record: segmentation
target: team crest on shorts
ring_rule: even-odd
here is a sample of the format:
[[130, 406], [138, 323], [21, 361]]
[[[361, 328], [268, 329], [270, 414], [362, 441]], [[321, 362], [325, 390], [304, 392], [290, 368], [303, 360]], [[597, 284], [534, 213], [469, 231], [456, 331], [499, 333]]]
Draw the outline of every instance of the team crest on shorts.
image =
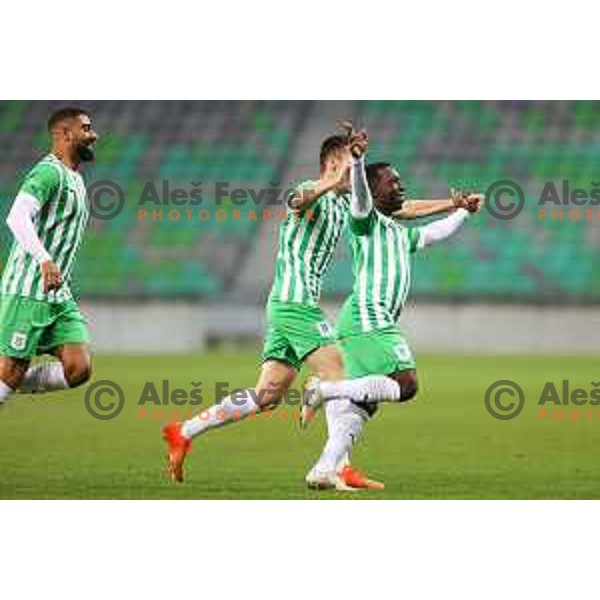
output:
[[322, 337], [324, 337], [328, 338], [333, 336], [333, 332], [330, 326], [326, 321], [321, 321], [323, 322], [318, 323], [317, 327]]
[[21, 351], [25, 349], [27, 341], [27, 335], [22, 332], [14, 332], [12, 336], [11, 342], [11, 346], [14, 350]]
[[410, 350], [406, 344], [399, 344], [394, 347], [394, 352], [399, 361], [406, 362], [412, 360], [412, 355]]

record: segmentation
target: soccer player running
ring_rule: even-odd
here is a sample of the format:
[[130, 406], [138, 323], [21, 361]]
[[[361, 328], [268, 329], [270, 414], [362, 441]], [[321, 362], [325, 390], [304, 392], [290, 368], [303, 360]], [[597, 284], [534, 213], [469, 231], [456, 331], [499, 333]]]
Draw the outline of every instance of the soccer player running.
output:
[[[455, 205], [459, 207], [451, 216], [421, 227], [405, 228], [392, 216], [401, 213], [404, 202], [404, 191], [397, 171], [389, 163], [376, 163], [365, 168], [364, 159], [367, 145], [366, 138], [352, 146], [352, 163], [351, 172], [352, 190], [349, 225], [353, 255], [354, 290], [341, 309], [337, 322], [337, 339], [343, 352], [347, 377], [361, 378], [384, 373], [397, 386], [398, 391], [393, 397], [375, 400], [366, 396], [361, 402], [341, 396], [339, 400], [326, 402], [326, 407], [329, 436], [322, 455], [306, 477], [309, 487], [321, 487], [317, 484], [335, 472], [352, 488], [382, 489], [383, 484], [368, 479], [349, 464], [350, 452], [368, 420], [375, 411], [378, 401], [408, 401], [417, 394], [417, 375], [413, 355], [403, 335], [396, 325], [408, 294], [411, 274], [410, 255], [417, 250], [446, 239], [458, 230], [469, 214], [480, 210], [482, 197], [476, 194], [461, 195]], [[313, 377], [306, 383], [305, 406], [314, 411], [323, 400], [334, 400], [336, 391], [329, 383]]]
[[[37, 163], [26, 177], [14, 201], [6, 222], [15, 238], [2, 276], [0, 303], [0, 407], [16, 389], [26, 392], [46, 392], [79, 386], [89, 379], [91, 370], [88, 343], [89, 337], [85, 322], [71, 293], [68, 283], [88, 218], [84, 180], [78, 171], [81, 162], [94, 160], [93, 145], [98, 138], [87, 112], [79, 108], [67, 107], [52, 113], [47, 126], [52, 140], [50, 153]], [[30, 367], [32, 357], [48, 353], [59, 360]]]
[[[182, 482], [183, 467], [192, 439], [220, 426], [240, 420], [253, 413], [275, 405], [280, 402], [296, 377], [303, 363], [323, 381], [327, 381], [337, 397], [360, 400], [366, 397], [374, 400], [399, 399], [399, 388], [395, 381], [383, 376], [372, 376], [351, 381], [345, 380], [342, 356], [334, 341], [333, 332], [319, 306], [321, 282], [346, 224], [349, 207], [350, 179], [349, 173], [350, 159], [349, 147], [362, 134], [334, 135], [324, 140], [320, 152], [320, 178], [316, 181], [308, 181], [300, 185], [290, 203], [292, 208], [282, 222], [279, 233], [274, 279], [267, 305], [267, 330], [263, 349], [261, 374], [255, 387], [237, 392], [183, 423], [169, 423], [162, 431], [168, 447], [168, 470], [172, 480]], [[325, 473], [319, 486], [346, 489], [336, 472]]]

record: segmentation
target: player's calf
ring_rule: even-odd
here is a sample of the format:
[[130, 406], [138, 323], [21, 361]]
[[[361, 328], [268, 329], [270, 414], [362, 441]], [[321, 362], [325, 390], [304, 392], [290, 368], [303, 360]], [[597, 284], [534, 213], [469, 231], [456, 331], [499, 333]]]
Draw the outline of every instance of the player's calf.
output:
[[81, 344], [69, 344], [58, 348], [55, 354], [60, 361], [64, 374], [64, 378], [68, 386], [72, 388], [80, 386], [87, 382], [91, 376], [91, 359], [86, 346]]
[[87, 352], [56, 353], [59, 360], [37, 364], [29, 368], [18, 387], [20, 392], [29, 393], [36, 393], [49, 392], [81, 386], [91, 378], [91, 362]]
[[258, 382], [254, 388], [238, 390], [209, 408], [204, 410], [198, 415], [184, 422], [181, 426], [181, 433], [184, 438], [191, 439], [212, 429], [245, 419], [249, 414], [265, 410], [280, 403], [297, 375], [296, 369], [290, 365], [276, 360], [268, 360], [263, 364]]
[[402, 402], [410, 400], [414, 398], [418, 391], [418, 383], [416, 371], [412, 370], [395, 373], [389, 377], [393, 379], [397, 382], [400, 387], [400, 397], [398, 401]]
[[73, 388], [84, 384], [91, 378], [91, 365], [89, 361], [87, 363], [82, 361], [78, 363], [68, 365], [63, 367], [65, 378], [69, 386]]

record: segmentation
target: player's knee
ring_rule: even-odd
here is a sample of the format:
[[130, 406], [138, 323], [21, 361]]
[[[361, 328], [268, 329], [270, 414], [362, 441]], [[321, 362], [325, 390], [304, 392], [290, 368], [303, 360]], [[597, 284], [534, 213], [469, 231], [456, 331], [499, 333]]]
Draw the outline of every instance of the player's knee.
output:
[[262, 409], [266, 409], [274, 407], [280, 403], [284, 397], [297, 374], [296, 369], [290, 365], [276, 361], [271, 360], [264, 364], [258, 381], [254, 389], [258, 399], [259, 404]]
[[70, 387], [77, 387], [86, 383], [91, 378], [91, 364], [88, 358], [77, 359], [64, 365], [64, 370], [65, 378]]
[[337, 381], [341, 380], [345, 378], [344, 371], [343, 363], [334, 360], [334, 361], [324, 365], [319, 374], [320, 378], [327, 381]]
[[321, 379], [329, 381], [335, 381], [345, 379], [343, 358], [340, 352], [335, 348], [327, 348], [327, 350], [315, 353], [308, 361], [311, 368]]
[[417, 394], [418, 390], [418, 382], [416, 374], [417, 373], [411, 372], [403, 374], [399, 378], [398, 376], [397, 380], [400, 385], [401, 391], [401, 395], [400, 400], [401, 402], [410, 400], [415, 398]]

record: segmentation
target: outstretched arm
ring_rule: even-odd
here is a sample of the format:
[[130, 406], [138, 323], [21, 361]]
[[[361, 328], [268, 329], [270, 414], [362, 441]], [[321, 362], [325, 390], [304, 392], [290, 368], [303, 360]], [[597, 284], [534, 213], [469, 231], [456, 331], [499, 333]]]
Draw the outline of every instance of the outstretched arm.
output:
[[418, 247], [422, 248], [446, 239], [453, 235], [462, 225], [470, 213], [465, 209], [461, 208], [449, 216], [419, 228], [419, 240]]
[[449, 199], [431, 200], [415, 200], [407, 201], [401, 209], [393, 214], [393, 217], [404, 220], [412, 220], [437, 214], [448, 212], [452, 212], [458, 208], [462, 208], [466, 209], [470, 212], [477, 212], [483, 199], [482, 195], [463, 191], [463, 190], [451, 188], [451, 195]]
[[400, 210], [394, 212], [392, 216], [399, 219], [406, 220], [413, 220], [419, 218], [452, 211], [456, 208], [455, 202], [451, 199], [443, 199], [439, 200], [411, 200], [406, 202]]

